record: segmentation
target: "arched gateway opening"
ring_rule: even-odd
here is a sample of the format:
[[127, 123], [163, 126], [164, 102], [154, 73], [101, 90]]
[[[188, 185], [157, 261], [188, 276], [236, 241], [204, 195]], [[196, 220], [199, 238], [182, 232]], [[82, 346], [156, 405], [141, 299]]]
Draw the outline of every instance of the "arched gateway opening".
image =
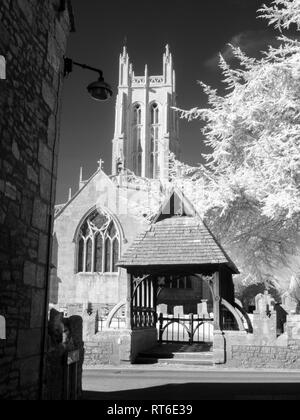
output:
[[133, 362], [139, 353], [157, 345], [157, 341], [184, 343], [188, 345], [210, 343], [216, 355], [216, 363], [224, 363], [225, 351], [225, 342], [222, 335], [223, 330], [246, 330], [242, 310], [235, 301], [233, 275], [238, 274], [238, 270], [190, 204], [180, 192], [175, 191], [148, 230], [139, 236], [125, 254], [118, 265], [127, 269], [128, 276], [127, 319], [127, 328], [132, 331], [132, 344], [131, 353]]
[[157, 303], [159, 343], [205, 344], [209, 345], [213, 345], [214, 317], [214, 312], [213, 291], [209, 283], [209, 279], [204, 276], [198, 275], [187, 275], [183, 274], [160, 277], [158, 281], [161, 286], [158, 295]]

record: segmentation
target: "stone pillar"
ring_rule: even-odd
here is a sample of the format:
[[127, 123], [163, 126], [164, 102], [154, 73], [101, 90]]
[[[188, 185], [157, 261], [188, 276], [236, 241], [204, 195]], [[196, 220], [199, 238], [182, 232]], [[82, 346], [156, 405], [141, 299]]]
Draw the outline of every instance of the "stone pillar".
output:
[[215, 364], [225, 364], [226, 362], [226, 344], [225, 335], [222, 331], [218, 330], [215, 330], [214, 333], [213, 355], [213, 359]]
[[96, 321], [97, 315], [98, 314], [94, 313], [90, 315], [87, 313], [86, 312], [83, 316], [83, 339], [86, 343], [86, 341], [91, 341], [95, 335], [97, 330], [96, 325]]
[[300, 348], [300, 315], [289, 315], [287, 318], [287, 326], [288, 342], [289, 344], [297, 342]]

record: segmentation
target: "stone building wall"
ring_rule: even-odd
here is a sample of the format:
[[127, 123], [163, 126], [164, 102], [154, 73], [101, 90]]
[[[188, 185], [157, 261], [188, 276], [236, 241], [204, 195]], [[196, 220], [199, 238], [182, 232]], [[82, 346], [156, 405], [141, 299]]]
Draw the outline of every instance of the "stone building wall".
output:
[[[127, 295], [127, 277], [126, 270], [120, 269], [115, 273], [77, 273], [77, 265], [78, 243], [76, 233], [80, 229], [81, 225], [90, 212], [95, 209], [106, 209], [114, 219], [120, 232], [120, 250], [122, 254], [132, 242], [136, 235], [147, 227], [146, 223], [135, 215], [133, 211], [136, 201], [144, 202], [146, 193], [132, 189], [120, 188], [100, 169], [93, 176], [73, 197], [56, 216], [54, 225], [53, 266], [51, 281], [51, 304], [59, 310], [66, 310], [68, 314], [82, 315], [82, 308], [86, 308], [88, 302], [93, 305], [94, 310], [99, 310], [99, 315], [103, 315], [101, 308], [109, 307], [111, 309], [117, 304], [125, 299]], [[78, 312], [72, 312], [77, 306]]]
[[6, 319], [6, 340], [0, 340], [0, 399], [36, 399], [40, 396], [47, 307], [47, 272], [49, 228], [49, 219], [54, 201], [57, 161], [59, 117], [59, 102], [63, 78], [62, 69], [68, 35], [73, 25], [73, 20], [70, 1], [57, 0], [1, 0], [0, 5], [0, 53], [6, 60], [6, 80], [0, 80], [0, 315]]

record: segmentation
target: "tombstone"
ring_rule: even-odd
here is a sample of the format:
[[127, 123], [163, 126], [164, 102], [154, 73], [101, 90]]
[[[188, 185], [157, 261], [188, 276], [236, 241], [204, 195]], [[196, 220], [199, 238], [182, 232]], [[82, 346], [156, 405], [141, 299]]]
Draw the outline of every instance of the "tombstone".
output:
[[208, 307], [207, 300], [202, 300], [197, 306], [197, 313], [198, 315], [203, 317], [207, 317], [209, 316], [208, 311]]
[[263, 294], [258, 294], [255, 298], [255, 305], [256, 307], [255, 314], [268, 315], [270, 316], [273, 311], [274, 313], [274, 309], [275, 301], [269, 293], [268, 291], [264, 291], [266, 292]]
[[256, 309], [253, 315], [253, 332], [255, 340], [255, 344], [265, 346], [274, 345], [277, 339], [277, 314], [274, 308], [275, 301], [269, 293], [265, 292], [266, 293], [257, 295], [255, 299]]
[[157, 310], [158, 314], [162, 314], [167, 315], [168, 313], [168, 305], [164, 304], [161, 304], [157, 306]]
[[0, 316], [0, 340], [6, 340], [6, 322], [4, 317], [2, 316]]
[[175, 306], [173, 312], [174, 316], [179, 317], [184, 315], [184, 307], [182, 306]]
[[296, 314], [297, 310], [298, 303], [297, 302], [290, 294], [291, 293], [287, 292], [282, 295], [282, 306], [287, 313], [290, 314]]

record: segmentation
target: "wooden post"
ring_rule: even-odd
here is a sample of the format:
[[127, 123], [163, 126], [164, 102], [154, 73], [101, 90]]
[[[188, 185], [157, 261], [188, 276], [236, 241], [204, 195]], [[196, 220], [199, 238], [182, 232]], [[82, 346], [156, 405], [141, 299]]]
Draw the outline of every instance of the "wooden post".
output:
[[127, 292], [126, 311], [126, 328], [132, 330], [133, 328], [133, 313], [132, 300], [133, 286], [133, 282], [132, 275], [128, 273], [127, 276]]
[[163, 314], [161, 313], [159, 317], [159, 343], [162, 343], [163, 335], [163, 322], [164, 324]]
[[214, 329], [217, 330], [221, 330], [221, 305], [220, 286], [220, 274], [221, 273], [217, 272], [214, 275]]

